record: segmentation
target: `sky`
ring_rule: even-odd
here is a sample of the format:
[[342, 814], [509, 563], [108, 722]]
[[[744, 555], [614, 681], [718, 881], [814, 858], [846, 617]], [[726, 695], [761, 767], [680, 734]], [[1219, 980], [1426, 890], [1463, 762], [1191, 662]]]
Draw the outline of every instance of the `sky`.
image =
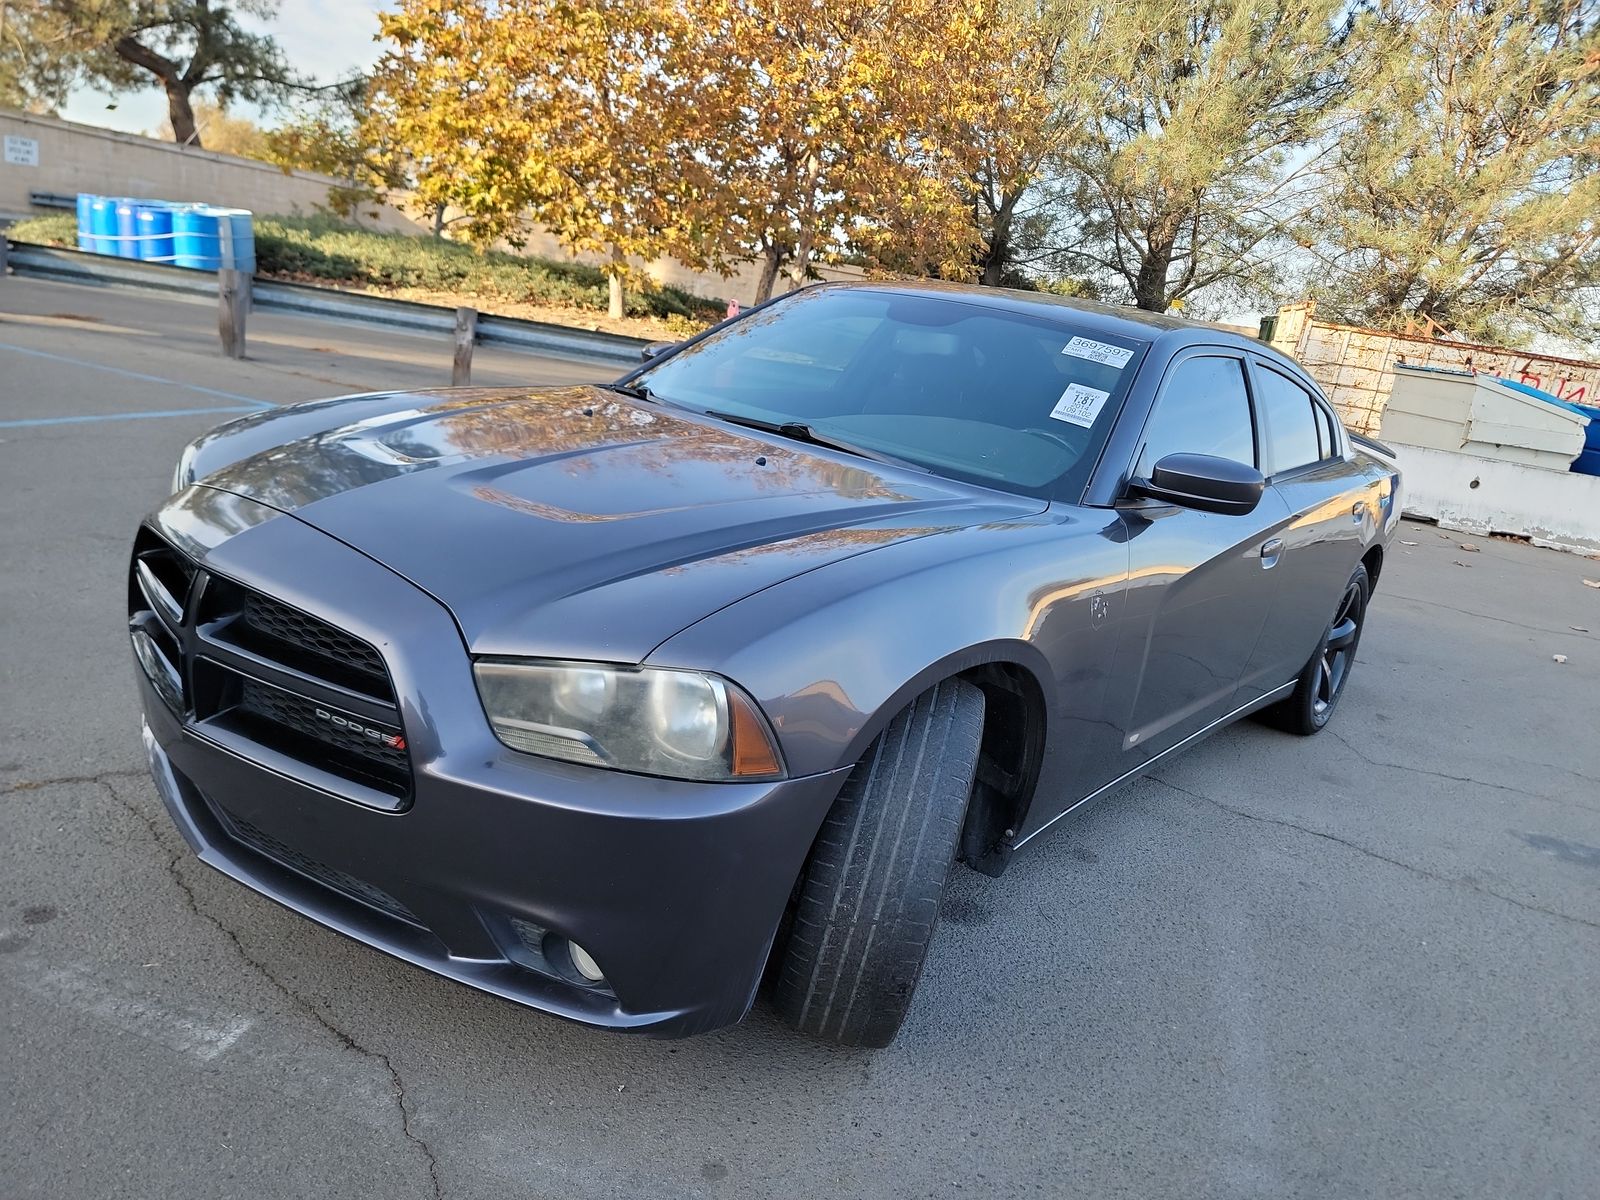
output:
[[[274, 34], [293, 67], [325, 83], [371, 66], [378, 54], [376, 12], [389, 6], [379, 0], [281, 0], [278, 16], [268, 22], [246, 17], [241, 22], [258, 30]], [[60, 114], [69, 120], [136, 133], [156, 133], [166, 117], [165, 95], [157, 86], [128, 91], [114, 97], [84, 88], [73, 92]], [[251, 106], [235, 108], [236, 115], [260, 116]]]

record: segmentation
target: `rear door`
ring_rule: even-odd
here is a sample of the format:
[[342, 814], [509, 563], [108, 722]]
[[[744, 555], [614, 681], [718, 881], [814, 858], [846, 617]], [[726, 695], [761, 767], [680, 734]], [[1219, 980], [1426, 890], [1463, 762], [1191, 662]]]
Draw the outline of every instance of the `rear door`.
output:
[[[1223, 515], [1148, 501], [1120, 505], [1128, 530], [1131, 575], [1127, 595], [1128, 614], [1111, 686], [1123, 692], [1114, 712], [1123, 717], [1121, 760], [1107, 778], [1115, 778], [1226, 715], [1273, 606], [1278, 583], [1269, 550], [1286, 515], [1281, 498], [1268, 488], [1256, 510], [1244, 516]], [[1257, 465], [1257, 439], [1243, 353], [1200, 346], [1177, 355], [1169, 365], [1143, 435], [1131, 476], [1146, 479], [1155, 463], [1168, 454], [1185, 452], [1215, 455]]]
[[1361, 555], [1368, 480], [1351, 458], [1346, 438], [1330, 408], [1300, 381], [1262, 358], [1252, 357], [1251, 372], [1262, 445], [1262, 463], [1270, 487], [1290, 513], [1278, 536], [1282, 544], [1275, 569], [1280, 590], [1275, 610], [1241, 679], [1235, 705], [1247, 703], [1295, 677], [1310, 658], [1328, 624], [1349, 577]]

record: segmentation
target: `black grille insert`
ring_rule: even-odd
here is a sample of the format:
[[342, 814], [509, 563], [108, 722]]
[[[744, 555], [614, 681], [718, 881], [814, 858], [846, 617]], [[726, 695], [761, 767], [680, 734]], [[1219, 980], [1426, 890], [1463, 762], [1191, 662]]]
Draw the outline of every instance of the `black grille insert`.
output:
[[269, 723], [296, 737], [311, 739], [333, 749], [366, 759], [376, 768], [402, 781], [409, 766], [404, 739], [398, 727], [366, 719], [242, 675], [235, 712], [242, 718]]
[[329, 674], [330, 666], [337, 681], [342, 682], [352, 677], [360, 690], [392, 696], [384, 662], [374, 647], [326, 622], [259, 593], [246, 592], [238, 622], [243, 628], [235, 628], [234, 635], [265, 643], [262, 649], [267, 657], [287, 657], [289, 664], [313, 674]]
[[326, 864], [285, 843], [252, 823], [230, 813], [219, 811], [223, 825], [236, 841], [269, 859], [312, 880], [391, 916], [420, 927], [422, 923], [404, 904], [382, 889], [355, 876]]

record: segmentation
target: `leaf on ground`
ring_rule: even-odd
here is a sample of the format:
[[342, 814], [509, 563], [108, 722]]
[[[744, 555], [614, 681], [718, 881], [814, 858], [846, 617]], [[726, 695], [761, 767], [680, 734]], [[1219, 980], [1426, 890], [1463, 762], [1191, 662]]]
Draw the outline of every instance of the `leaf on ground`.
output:
[[1479, 547], [1470, 543], [1460, 543], [1459, 548], [1464, 551], [1474, 553], [1480, 552]]
[[1455, 565], [1463, 567], [1469, 567], [1469, 569], [1471, 565], [1461, 560], [1452, 560]]
[[1591, 631], [1586, 627], [1573, 625], [1568, 627], [1573, 631], [1583, 633], [1588, 633]]
[[1565, 664], [1568, 660], [1567, 656], [1562, 654], [1553, 654], [1552, 657], [1553, 661], [1558, 664]]
[[1405, 546], [1415, 546], [1419, 544], [1418, 542], [1401, 539], [1401, 544]]
[[1592, 580], [1586, 578], [1582, 580], [1584, 586], [1595, 589], [1600, 589], [1600, 581]]

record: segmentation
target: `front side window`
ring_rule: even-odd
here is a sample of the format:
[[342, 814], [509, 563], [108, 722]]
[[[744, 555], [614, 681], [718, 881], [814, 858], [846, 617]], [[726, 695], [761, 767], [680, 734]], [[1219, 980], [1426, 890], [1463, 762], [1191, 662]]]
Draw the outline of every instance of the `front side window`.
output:
[[1040, 497], [1067, 496], [1083, 488], [1148, 343], [1075, 327], [1070, 309], [1062, 316], [1016, 312], [956, 297], [909, 295], [869, 288], [810, 289], [751, 314], [632, 377], [660, 400], [700, 412], [712, 411], [775, 424], [802, 423], [820, 435], [902, 460], [950, 477]]
[[1260, 390], [1256, 403], [1262, 412], [1267, 436], [1266, 457], [1269, 474], [1277, 474], [1313, 463], [1328, 455], [1325, 448], [1329, 434], [1320, 409], [1302, 386], [1276, 371], [1263, 368], [1256, 372]]
[[1252, 466], [1257, 464], [1251, 409], [1242, 360], [1230, 357], [1203, 356], [1184, 359], [1170, 372], [1145, 431], [1145, 438], [1134, 473], [1136, 477], [1148, 480], [1156, 463], [1169, 454], [1183, 453], [1212, 455]]

